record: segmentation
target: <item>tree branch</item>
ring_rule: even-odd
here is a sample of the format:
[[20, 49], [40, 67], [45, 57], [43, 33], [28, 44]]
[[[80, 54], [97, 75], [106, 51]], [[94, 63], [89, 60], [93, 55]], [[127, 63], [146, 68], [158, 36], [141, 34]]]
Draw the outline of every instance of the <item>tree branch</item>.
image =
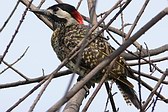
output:
[[[27, 82], [26, 80], [24, 81], [19, 81], [11, 83], [1, 84], [0, 85], [0, 89], [14, 87], [27, 84], [36, 83], [40, 82], [41, 81], [47, 77], [51, 75], [52, 74], [48, 74], [48, 75], [35, 78], [31, 79], [30, 78]], [[69, 70], [64, 70], [66, 71], [57, 72], [59, 73], [53, 72], [54, 78], [58, 78], [58, 77], [67, 75], [73, 73]]]
[[168, 70], [167, 68], [165, 72], [160, 79], [151, 92], [146, 101], [143, 105], [142, 108], [142, 112], [145, 111], [145, 107], [146, 108], [148, 104], [151, 100], [153, 96], [156, 92], [159, 87], [164, 79], [165, 79], [166, 76], [168, 76]]
[[84, 99], [86, 95], [87, 91], [83, 88], [81, 88], [67, 103], [63, 111], [66, 112], [79, 112], [79, 109], [82, 104], [82, 102]]
[[[161, 47], [149, 50], [148, 51], [144, 49], [142, 49], [142, 58], [147, 57], [148, 57], [150, 53], [150, 56], [154, 56], [165, 52], [168, 51], [168, 44], [165, 45], [161, 46]], [[129, 60], [137, 60], [138, 58], [138, 56], [137, 58], [138, 54], [138, 52], [133, 52], [134, 55], [135, 53], [136, 56], [132, 55], [132, 54], [123, 52], [123, 53], [120, 55], [124, 57], [124, 59]]]

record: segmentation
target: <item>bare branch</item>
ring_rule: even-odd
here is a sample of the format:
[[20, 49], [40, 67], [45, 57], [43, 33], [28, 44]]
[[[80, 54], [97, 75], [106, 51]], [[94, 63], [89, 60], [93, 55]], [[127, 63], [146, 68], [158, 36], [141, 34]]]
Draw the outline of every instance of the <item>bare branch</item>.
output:
[[71, 71], [67, 70], [63, 71], [61, 71], [57, 73], [56, 72], [52, 72], [52, 73], [45, 76], [41, 76], [36, 78], [30, 79], [28, 81], [24, 80], [26, 81], [20, 81], [14, 82], [12, 83], [0, 84], [0, 89], [14, 87], [27, 84], [37, 83], [41, 81], [52, 74], [54, 75], [54, 78], [61, 77], [59, 76], [63, 76], [73, 73]]
[[78, 11], [78, 9], [80, 6], [83, 0], [79, 0], [78, 4], [76, 8]]
[[[149, 74], [146, 74], [142, 72], [139, 73], [139, 72], [133, 69], [130, 70], [136, 74], [140, 74], [142, 76], [147, 78], [158, 82], [159, 80], [160, 79]], [[162, 81], [163, 84], [168, 84], [168, 81]]]
[[[168, 57], [161, 57], [161, 58], [150, 60], [152, 64], [153, 63], [154, 63], [168, 60]], [[136, 62], [129, 62], [128, 65], [131, 66], [135, 66], [139, 64]], [[141, 61], [140, 63], [141, 65], [145, 64], [149, 64], [149, 63], [145, 61]]]
[[16, 69], [14, 68], [6, 62], [2, 60], [2, 62], [14, 71], [18, 74], [23, 78], [27, 80], [25, 81], [29, 81], [29, 78], [27, 77], [22, 73]]
[[43, 84], [47, 78], [45, 79], [40, 82], [39, 81], [39, 85], [38, 83], [34, 88], [33, 86], [33, 89], [29, 91], [26, 95], [19, 99], [14, 105], [9, 108], [6, 112], [10, 112], [15, 108], [29, 96]]
[[[142, 97], [141, 94], [142, 96], [141, 91], [141, 81], [140, 83], [141, 79], [141, 74], [140, 76], [141, 68], [141, 64], [139, 64], [138, 67], [138, 81], [139, 95], [139, 99], [140, 111], [142, 110]], [[141, 54], [142, 46], [139, 50], [139, 56], [138, 54], [139, 60], [138, 58], [138, 63], [140, 63], [141, 58]]]
[[[154, 109], [156, 105], [156, 103], [158, 100], [158, 95], [157, 95], [152, 107], [152, 111], [150, 112], [154, 112]], [[161, 86], [158, 93], [160, 94], [162, 90], [163, 86]]]
[[45, 0], [41, 0], [38, 6], [36, 7], [38, 8], [42, 8], [40, 7], [44, 4]]
[[159, 87], [164, 79], [165, 79], [166, 76], [168, 76], [168, 70], [167, 68], [165, 72], [160, 79], [151, 92], [151, 93], [148, 97], [146, 101], [143, 105], [142, 107], [142, 111], [145, 111], [145, 107], [146, 108], [148, 104], [151, 100], [153, 96], [156, 92]]
[[7, 19], [4, 23], [2, 27], [0, 28], [0, 32], [2, 32], [2, 31], [5, 27], [13, 15], [17, 8], [20, 2], [20, 0], [18, 0], [14, 8], [11, 13]]
[[109, 98], [112, 106], [113, 112], [117, 112], [117, 111], [113, 97], [115, 95], [112, 95], [111, 90], [109, 87], [109, 86], [108, 82], [105, 82], [106, 92], [107, 90], [108, 96]]
[[[141, 57], [143, 57], [141, 58], [148, 57], [150, 53], [150, 56], [153, 56], [163, 53], [166, 51], [168, 51], [168, 44], [167, 44], [165, 45], [164, 45], [160, 47], [154, 49], [148, 50], [149, 54], [148, 54], [146, 50], [142, 49], [143, 53], [142, 51]], [[136, 55], [137, 55], [138, 55], [138, 52], [133, 52], [133, 54], [136, 54], [134, 55], [127, 53], [123, 52], [122, 54], [122, 58], [123, 57], [127, 60], [137, 60], [138, 59]]]
[[79, 112], [79, 109], [82, 104], [82, 102], [85, 97], [87, 91], [83, 88], [81, 88], [67, 103], [63, 111], [66, 112]]
[[34, 101], [29, 110], [29, 112], [32, 112], [35, 107], [37, 103], [40, 99], [45, 90], [51, 81], [54, 77], [54, 73], [58, 73], [59, 69], [60, 70], [64, 63], [62, 64], [59, 65], [61, 66], [58, 66], [56, 70], [47, 77], [47, 80], [45, 84], [44, 83], [44, 87], [43, 87]]
[[88, 5], [88, 9], [90, 17], [90, 18], [92, 25], [97, 24], [97, 16], [95, 10], [97, 2], [97, 0], [87, 0]]
[[[151, 86], [142, 80], [141, 79], [141, 84], [150, 91], [154, 90], [153, 89]], [[156, 91], [156, 92], [153, 94], [158, 95], [159, 98], [166, 103], [168, 103], [168, 99], [167, 99]], [[132, 78], [138, 81], [138, 76], [137, 78], [134, 74], [131, 78]]]
[[[14, 62], [11, 64], [9, 64], [9, 66], [0, 72], [0, 74], [1, 74], [7, 70], [7, 69], [11, 67], [22, 59], [25, 55], [29, 47], [27, 47], [23, 54]], [[4, 60], [4, 62], [5, 62], [5, 61]]]
[[[49, 20], [42, 16], [37, 14], [35, 14], [38, 18], [44, 22], [49, 28], [53, 30], [53, 28], [52, 24]], [[29, 1], [27, 0], [21, 0], [22, 3], [26, 6], [28, 6], [29, 5]], [[37, 9], [37, 7], [32, 4], [31, 3], [29, 8], [31, 9], [29, 10]]]
[[24, 12], [23, 13], [23, 14], [19, 23], [13, 35], [12, 36], [12, 37], [4, 52], [1, 58], [0, 59], [0, 64], [6, 55], [8, 51], [16, 36], [19, 30], [21, 25], [22, 25], [23, 21], [25, 18], [27, 12], [33, 0], [31, 0], [27, 6]]
[[146, 0], [143, 6], [138, 14], [131, 27], [126, 37], [125, 36], [126, 41], [130, 36], [138, 22], [144, 11], [150, 0]]
[[[78, 110], [80, 107], [77, 107], [80, 106], [80, 105], [77, 104], [81, 104], [82, 102], [83, 97], [85, 96], [84, 93], [86, 93], [86, 91], [82, 91], [82, 89], [81, 89], [81, 92], [80, 91], [77, 93], [78, 95], [75, 95], [68, 101], [67, 105], [65, 106], [64, 111], [66, 107], [66, 111], [68, 112], [69, 111], [73, 112], [73, 110], [76, 112], [78, 111], [75, 111], [75, 110]], [[68, 92], [71, 86], [75, 76], [75, 73], [73, 73], [69, 82], [69, 83], [64, 94], [64, 97], [67, 93]], [[77, 96], [80, 94], [80, 95], [84, 95], [84, 96], [81, 96], [82, 97], [82, 99], [79, 99]], [[61, 108], [58, 111], [59, 112], [61, 110]], [[75, 104], [79, 106], [75, 106]], [[70, 109], [75, 108], [73, 110]], [[76, 102], [73, 102], [76, 101]], [[77, 98], [75, 99], [75, 98]], [[70, 107], [68, 108], [68, 107]], [[83, 94], [82, 93], [83, 93]], [[72, 103], [72, 104], [71, 103]]]
[[64, 3], [60, 0], [54, 0], [58, 3]]

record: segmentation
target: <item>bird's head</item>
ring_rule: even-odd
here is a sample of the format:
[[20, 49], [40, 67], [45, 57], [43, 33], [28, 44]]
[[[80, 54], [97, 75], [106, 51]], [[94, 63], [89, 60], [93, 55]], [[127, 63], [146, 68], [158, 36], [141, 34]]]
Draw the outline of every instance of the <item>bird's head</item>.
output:
[[66, 26], [69, 26], [75, 24], [83, 24], [83, 19], [79, 12], [75, 9], [75, 7], [68, 4], [62, 3], [58, 4], [52, 6], [45, 10], [41, 9], [36, 10], [32, 10], [32, 12], [46, 16], [48, 19], [50, 21], [55, 24], [55, 23], [58, 24], [62, 24]]

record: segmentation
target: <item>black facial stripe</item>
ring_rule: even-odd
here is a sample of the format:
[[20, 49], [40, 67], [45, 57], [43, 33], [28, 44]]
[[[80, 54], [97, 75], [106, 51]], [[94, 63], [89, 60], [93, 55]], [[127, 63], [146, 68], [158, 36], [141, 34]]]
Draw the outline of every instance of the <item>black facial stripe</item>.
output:
[[56, 15], [51, 14], [50, 17], [53, 21], [60, 23], [66, 23], [68, 21], [66, 19], [57, 17]]

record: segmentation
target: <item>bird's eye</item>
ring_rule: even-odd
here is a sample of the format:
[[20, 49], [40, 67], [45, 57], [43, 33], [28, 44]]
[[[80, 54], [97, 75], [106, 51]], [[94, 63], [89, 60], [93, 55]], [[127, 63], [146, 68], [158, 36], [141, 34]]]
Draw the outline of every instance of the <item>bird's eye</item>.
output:
[[56, 12], [60, 9], [57, 7], [52, 10], [55, 12]]

